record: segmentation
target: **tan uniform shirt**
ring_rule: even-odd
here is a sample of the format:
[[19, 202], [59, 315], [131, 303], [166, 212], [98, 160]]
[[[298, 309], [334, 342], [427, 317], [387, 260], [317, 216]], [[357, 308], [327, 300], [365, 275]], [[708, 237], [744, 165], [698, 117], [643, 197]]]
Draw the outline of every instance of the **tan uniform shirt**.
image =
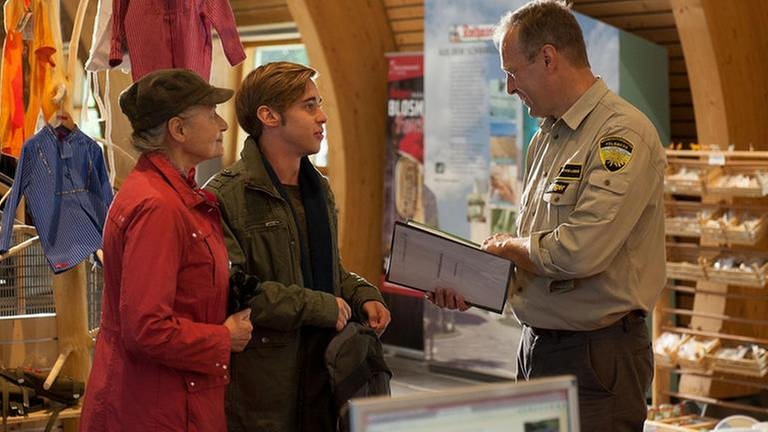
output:
[[531, 257], [543, 277], [518, 269], [513, 280], [511, 304], [518, 319], [529, 326], [549, 329], [590, 330], [610, 325], [632, 309], [650, 311], [665, 282], [665, 245], [663, 197], [663, 173], [666, 165], [665, 154], [654, 126], [640, 111], [609, 90], [599, 78], [571, 107], [560, 119], [547, 118], [532, 140], [528, 151], [526, 175], [517, 235], [530, 238]]

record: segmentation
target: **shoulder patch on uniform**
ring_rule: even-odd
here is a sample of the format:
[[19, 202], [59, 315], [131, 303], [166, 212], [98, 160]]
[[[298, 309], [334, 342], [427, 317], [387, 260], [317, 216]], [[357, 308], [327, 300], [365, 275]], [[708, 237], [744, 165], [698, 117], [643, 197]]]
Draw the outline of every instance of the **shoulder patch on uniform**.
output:
[[615, 136], [608, 136], [600, 140], [599, 145], [599, 154], [601, 162], [606, 169], [611, 172], [617, 172], [622, 170], [625, 166], [629, 164], [632, 154], [633, 148], [633, 144], [623, 137]]

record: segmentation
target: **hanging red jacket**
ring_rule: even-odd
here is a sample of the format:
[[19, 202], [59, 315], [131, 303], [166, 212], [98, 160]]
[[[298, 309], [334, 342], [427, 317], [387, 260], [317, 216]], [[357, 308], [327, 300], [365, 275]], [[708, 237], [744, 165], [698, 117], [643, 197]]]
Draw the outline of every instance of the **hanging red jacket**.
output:
[[142, 156], [116, 196], [109, 211], [104, 233], [104, 284], [100, 332], [96, 344], [93, 367], [87, 386], [79, 430], [88, 432], [151, 431], [226, 432], [224, 393], [229, 380], [230, 338], [228, 329], [222, 325], [225, 320], [229, 278], [228, 259], [217, 206], [192, 189], [164, 156], [156, 152]]
[[193, 70], [206, 80], [210, 78], [212, 51], [211, 27], [216, 29], [222, 43], [225, 54], [230, 64], [235, 65], [243, 61], [246, 57], [241, 43], [229, 0], [113, 0], [113, 19], [112, 38], [109, 62], [112, 67], [119, 65], [122, 61], [125, 50], [129, 52], [134, 82], [153, 70], [168, 68], [183, 68]]

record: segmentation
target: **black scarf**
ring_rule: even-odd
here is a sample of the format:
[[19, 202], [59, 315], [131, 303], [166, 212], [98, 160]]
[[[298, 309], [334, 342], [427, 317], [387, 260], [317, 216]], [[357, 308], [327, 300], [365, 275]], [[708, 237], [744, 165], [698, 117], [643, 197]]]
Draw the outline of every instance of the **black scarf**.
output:
[[[332, 242], [328, 209], [328, 200], [319, 174], [306, 156], [301, 158], [299, 174], [299, 187], [306, 217], [307, 232], [309, 245], [305, 245], [299, 234], [298, 238], [301, 254], [301, 267], [305, 287], [334, 294], [332, 251]], [[274, 186], [290, 208], [294, 221], [298, 220], [286, 191], [267, 159], [262, 152], [262, 159], [265, 167]]]

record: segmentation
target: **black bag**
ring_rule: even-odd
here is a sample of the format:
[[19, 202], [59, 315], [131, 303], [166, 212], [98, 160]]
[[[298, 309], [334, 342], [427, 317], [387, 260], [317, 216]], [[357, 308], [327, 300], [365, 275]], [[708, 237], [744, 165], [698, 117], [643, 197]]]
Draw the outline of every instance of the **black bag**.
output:
[[387, 395], [391, 395], [390, 384], [392, 373], [384, 359], [381, 342], [373, 329], [355, 322], [350, 322], [344, 329], [333, 338], [326, 349], [325, 356], [326, 366], [330, 376], [330, 381], [336, 409], [339, 414], [338, 430], [345, 431], [349, 429], [348, 412], [348, 401], [353, 398]]

